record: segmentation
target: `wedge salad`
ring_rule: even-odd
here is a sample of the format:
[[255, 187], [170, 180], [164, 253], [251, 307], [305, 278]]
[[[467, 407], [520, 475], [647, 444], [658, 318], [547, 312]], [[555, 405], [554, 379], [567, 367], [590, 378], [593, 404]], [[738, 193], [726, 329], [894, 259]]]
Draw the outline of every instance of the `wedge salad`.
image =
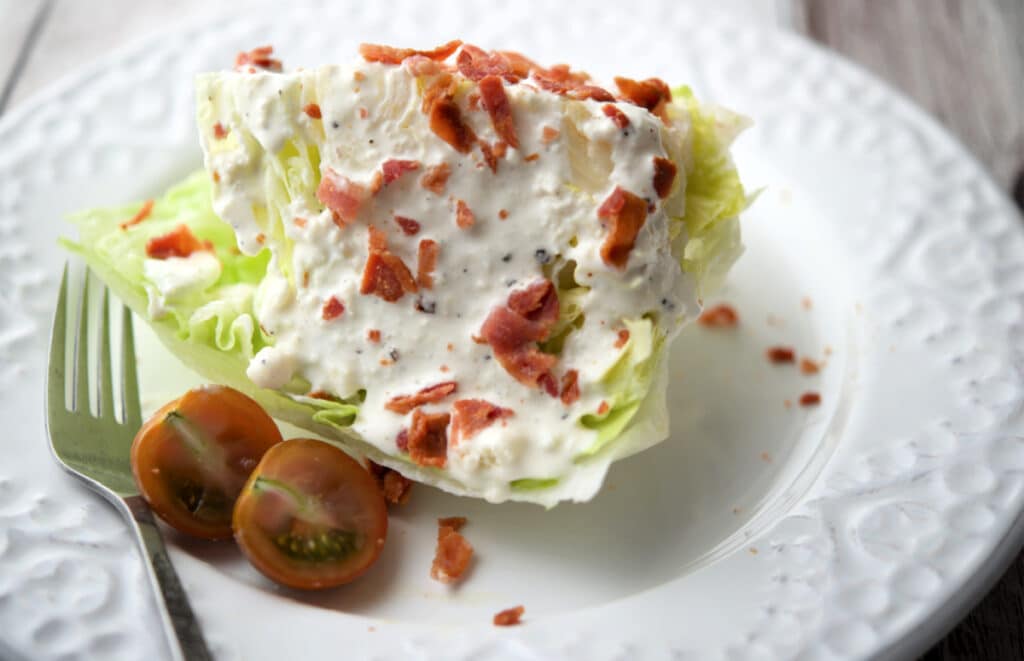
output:
[[671, 89], [662, 80], [617, 78], [607, 88], [563, 64], [545, 68], [517, 53], [489, 51], [454, 41], [423, 51], [365, 44], [349, 64], [285, 72], [268, 47], [240, 54], [233, 70], [200, 74], [196, 79], [197, 123], [206, 166], [148, 204], [90, 210], [72, 217], [80, 237], [65, 241], [155, 331], [171, 352], [208, 379], [243, 390], [274, 416], [315, 432], [413, 480], [493, 502], [516, 500], [551, 506], [563, 500], [588, 501], [599, 489], [610, 464], [667, 438], [667, 348], [684, 324], [697, 318], [704, 295], [718, 283], [741, 252], [738, 216], [748, 202], [728, 149], [747, 121], [724, 109], [700, 104], [687, 87]]

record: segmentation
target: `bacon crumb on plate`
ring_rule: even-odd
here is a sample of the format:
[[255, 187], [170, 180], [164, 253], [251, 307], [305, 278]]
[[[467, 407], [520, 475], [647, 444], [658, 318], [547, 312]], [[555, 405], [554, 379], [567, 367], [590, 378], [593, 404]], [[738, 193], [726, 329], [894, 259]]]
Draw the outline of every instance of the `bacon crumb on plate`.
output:
[[804, 357], [800, 359], [799, 366], [801, 373], [808, 375], [817, 374], [820, 370], [820, 364], [809, 358]]
[[[460, 579], [468, 568], [473, 555], [473, 547], [458, 531], [456, 527], [441, 523], [447, 519], [439, 519], [439, 524], [437, 544], [435, 555], [430, 572], [431, 578], [444, 583], [452, 583]], [[464, 518], [459, 525], [465, 523]]]
[[396, 471], [388, 467], [377, 464], [369, 459], [368, 464], [369, 471], [377, 481], [386, 501], [391, 504], [403, 505], [408, 502], [411, 492], [413, 482]]
[[815, 406], [821, 403], [821, 399], [820, 394], [816, 392], [810, 391], [802, 394], [799, 399], [800, 406], [806, 407]]
[[766, 350], [766, 356], [771, 363], [778, 364], [789, 364], [795, 362], [796, 355], [794, 350], [792, 348], [783, 346], [774, 346], [776, 347], [771, 347]]
[[443, 517], [438, 519], [439, 532], [441, 527], [448, 527], [458, 532], [467, 524], [468, 520], [466, 517], [458, 516], [454, 516], [452, 517]]
[[503, 610], [493, 616], [493, 624], [496, 626], [512, 626], [521, 624], [521, 619], [526, 609], [520, 605], [515, 607]]
[[732, 306], [723, 303], [704, 310], [698, 319], [698, 323], [705, 327], [718, 328], [728, 328], [735, 327], [739, 322], [739, 316]]

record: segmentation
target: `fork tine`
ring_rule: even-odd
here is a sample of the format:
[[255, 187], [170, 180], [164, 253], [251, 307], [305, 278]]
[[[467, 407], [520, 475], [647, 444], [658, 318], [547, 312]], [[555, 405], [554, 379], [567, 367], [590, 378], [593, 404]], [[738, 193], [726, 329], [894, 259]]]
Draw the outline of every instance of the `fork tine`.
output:
[[49, 364], [49, 372], [47, 382], [47, 409], [53, 411], [62, 411], [66, 409], [66, 368], [67, 302], [68, 274], [69, 269], [67, 262], [64, 267], [57, 304], [52, 327]]
[[124, 423], [131, 430], [137, 429], [142, 425], [136, 360], [131, 311], [127, 306], [123, 306], [121, 374], [122, 378], [122, 401], [124, 413]]
[[88, 413], [90, 409], [89, 401], [88, 366], [88, 313], [89, 309], [88, 292], [91, 277], [88, 267], [84, 272], [81, 301], [79, 306], [78, 331], [75, 347], [74, 394], [71, 409]]
[[98, 383], [99, 399], [97, 408], [99, 418], [114, 419], [114, 406], [112, 390], [112, 375], [109, 306], [109, 289], [104, 286], [99, 327], [99, 336]]

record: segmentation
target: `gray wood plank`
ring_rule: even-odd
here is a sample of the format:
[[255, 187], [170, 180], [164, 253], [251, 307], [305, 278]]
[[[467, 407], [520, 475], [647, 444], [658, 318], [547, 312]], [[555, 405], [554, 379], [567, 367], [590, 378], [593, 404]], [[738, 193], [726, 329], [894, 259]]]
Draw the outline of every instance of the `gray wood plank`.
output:
[[0, 0], [0, 113], [2, 113], [16, 86], [19, 72], [24, 62], [25, 49], [29, 46], [29, 36], [43, 6], [42, 0]]

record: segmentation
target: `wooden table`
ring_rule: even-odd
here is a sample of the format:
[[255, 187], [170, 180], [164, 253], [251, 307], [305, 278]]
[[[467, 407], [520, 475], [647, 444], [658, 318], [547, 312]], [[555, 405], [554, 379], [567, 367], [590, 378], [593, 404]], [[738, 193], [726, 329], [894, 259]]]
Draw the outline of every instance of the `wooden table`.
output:
[[[802, 32], [844, 54], [893, 84], [942, 121], [989, 169], [998, 183], [1024, 207], [1024, 2], [1020, 0], [731, 0], [718, 3], [751, 19]], [[0, 0], [0, 114], [16, 105], [61, 74], [169, 21], [210, 8], [205, 0], [178, 0], [164, 3], [121, 0], [82, 2], [71, 0]], [[951, 632], [921, 658], [925, 661], [1024, 659], [1024, 553], [985, 599]]]

